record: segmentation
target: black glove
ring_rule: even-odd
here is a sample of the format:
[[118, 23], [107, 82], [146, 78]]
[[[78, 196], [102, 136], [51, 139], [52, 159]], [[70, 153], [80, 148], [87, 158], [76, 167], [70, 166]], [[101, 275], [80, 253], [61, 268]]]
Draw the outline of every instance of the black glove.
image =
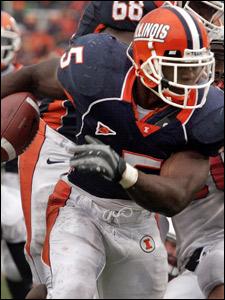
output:
[[70, 165], [79, 171], [83, 173], [96, 174], [100, 175], [109, 180], [116, 182], [120, 182], [123, 174], [126, 169], [126, 163], [123, 158], [122, 158], [109, 146], [104, 144], [97, 139], [90, 136], [84, 136], [87, 143], [86, 145], [76, 146], [75, 151], [75, 155], [70, 161]]

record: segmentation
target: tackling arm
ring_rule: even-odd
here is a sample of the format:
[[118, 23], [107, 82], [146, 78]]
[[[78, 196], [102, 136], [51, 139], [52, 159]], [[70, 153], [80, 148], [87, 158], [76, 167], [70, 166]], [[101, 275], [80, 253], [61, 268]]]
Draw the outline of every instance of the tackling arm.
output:
[[92, 173], [112, 181], [120, 183], [122, 187], [126, 190], [132, 200], [133, 200], [141, 206], [148, 210], [160, 213], [170, 217], [174, 216], [184, 209], [194, 198], [195, 194], [204, 186], [209, 172], [209, 159], [206, 157], [194, 151], [187, 151], [174, 154], [168, 159], [164, 163], [162, 167], [160, 176], [146, 174], [138, 170], [127, 163], [109, 146], [102, 143], [97, 139], [89, 136], [85, 136], [88, 145], [75, 146], [75, 156], [70, 160], [70, 165], [83, 173]]
[[57, 79], [57, 70], [59, 63], [60, 58], [56, 58], [34, 65], [26, 66], [15, 72], [2, 76], [1, 81], [1, 99], [9, 95], [14, 93], [27, 91], [32, 93], [38, 98], [42, 98], [43, 96], [53, 98], [63, 99], [66, 97], [62, 87]]
[[141, 172], [138, 172], [138, 178], [136, 183], [131, 188], [127, 189], [127, 192], [131, 198], [141, 206], [152, 211], [158, 212], [167, 216], [171, 217], [177, 214], [181, 211], [193, 200], [195, 195], [204, 185], [209, 172], [209, 159], [196, 152], [187, 151], [183, 152], [177, 153], [172, 156], [163, 164], [160, 176], [151, 175], [147, 175]]

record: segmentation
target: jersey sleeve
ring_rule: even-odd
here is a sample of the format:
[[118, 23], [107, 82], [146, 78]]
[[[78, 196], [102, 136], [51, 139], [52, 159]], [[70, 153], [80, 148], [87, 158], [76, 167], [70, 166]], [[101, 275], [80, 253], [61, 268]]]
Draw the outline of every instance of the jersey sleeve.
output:
[[126, 53], [126, 46], [108, 34], [91, 34], [78, 38], [74, 38], [70, 49], [62, 56], [60, 66], [58, 69], [58, 79], [64, 89], [70, 96], [74, 102], [75, 107], [82, 112], [86, 111], [90, 104], [99, 99], [109, 98], [118, 96], [122, 87], [123, 80], [128, 68]]
[[211, 87], [208, 94], [206, 104], [201, 108], [196, 110], [188, 123], [187, 128], [187, 132], [189, 144], [193, 148], [200, 152], [204, 155], [209, 156], [215, 156], [218, 154], [218, 150], [224, 145], [224, 93], [217, 88]]
[[91, 1], [84, 11], [84, 13], [79, 23], [79, 24], [76, 34], [75, 32], [76, 37], [79, 37], [87, 34], [94, 33], [96, 29], [101, 22], [100, 14], [100, 10], [101, 2], [103, 1]]

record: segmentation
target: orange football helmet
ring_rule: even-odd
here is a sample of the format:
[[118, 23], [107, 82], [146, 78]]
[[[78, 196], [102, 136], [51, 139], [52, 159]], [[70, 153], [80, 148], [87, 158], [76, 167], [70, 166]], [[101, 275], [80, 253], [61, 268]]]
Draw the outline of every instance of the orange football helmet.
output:
[[21, 39], [18, 27], [16, 22], [14, 18], [7, 13], [3, 11], [1, 13], [1, 67], [5, 67], [9, 65], [13, 60], [17, 51], [20, 49], [21, 45]]
[[[210, 85], [213, 83], [215, 75], [215, 62], [214, 55], [210, 50], [210, 45], [206, 29], [200, 20], [179, 7], [173, 6], [165, 6], [154, 10], [146, 15], [139, 23], [135, 32], [133, 41], [130, 47], [133, 46], [133, 58], [129, 55], [129, 48], [127, 52], [129, 58], [131, 59], [136, 70], [136, 74], [141, 80], [144, 85], [155, 93], [164, 101], [168, 104], [184, 109], [191, 109], [201, 107], [205, 104], [206, 99]], [[201, 96], [199, 102], [194, 105], [190, 103], [190, 91], [201, 92]]]

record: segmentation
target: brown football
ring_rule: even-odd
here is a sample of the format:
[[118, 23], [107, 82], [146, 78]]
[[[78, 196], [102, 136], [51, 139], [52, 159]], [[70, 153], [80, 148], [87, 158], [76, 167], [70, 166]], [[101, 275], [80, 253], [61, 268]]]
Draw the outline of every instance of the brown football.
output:
[[34, 138], [37, 132], [39, 125], [39, 118], [40, 120], [38, 104], [33, 95], [27, 92], [22, 92], [10, 95], [6, 97], [1, 100], [1, 162], [3, 162], [11, 160], [23, 153], [30, 144]]

